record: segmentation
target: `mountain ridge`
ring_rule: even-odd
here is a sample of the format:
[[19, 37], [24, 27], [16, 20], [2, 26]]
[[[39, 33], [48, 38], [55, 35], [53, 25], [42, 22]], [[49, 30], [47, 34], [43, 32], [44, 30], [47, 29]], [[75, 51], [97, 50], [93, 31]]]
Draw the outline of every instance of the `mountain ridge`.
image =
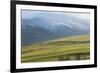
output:
[[53, 15], [49, 13], [43, 13], [45, 14], [37, 15], [37, 18], [35, 15], [33, 18], [29, 19], [24, 19], [24, 18], [22, 19], [21, 30], [21, 37], [22, 41], [21, 39], [22, 43], [21, 41], [22, 46], [24, 45], [38, 42], [52, 39], [56, 38], [61, 37], [72, 35], [84, 34], [88, 34], [90, 32], [89, 29], [89, 25], [88, 21], [83, 20], [83, 22], [81, 19], [77, 19], [72, 17], [61, 15]]

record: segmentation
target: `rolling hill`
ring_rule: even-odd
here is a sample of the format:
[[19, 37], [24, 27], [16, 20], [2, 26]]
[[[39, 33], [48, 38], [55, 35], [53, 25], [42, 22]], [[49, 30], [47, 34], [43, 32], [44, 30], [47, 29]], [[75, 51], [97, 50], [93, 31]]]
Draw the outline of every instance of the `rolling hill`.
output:
[[22, 46], [21, 53], [21, 61], [22, 63], [37, 62], [41, 62], [56, 61], [67, 61], [71, 60], [69, 61], [74, 60], [86, 60], [90, 58], [90, 40], [89, 35], [73, 35], [75, 36], [70, 36], [56, 39], [48, 41], [38, 43], [34, 44], [35, 43], [28, 45], [27, 45], [23, 47]]

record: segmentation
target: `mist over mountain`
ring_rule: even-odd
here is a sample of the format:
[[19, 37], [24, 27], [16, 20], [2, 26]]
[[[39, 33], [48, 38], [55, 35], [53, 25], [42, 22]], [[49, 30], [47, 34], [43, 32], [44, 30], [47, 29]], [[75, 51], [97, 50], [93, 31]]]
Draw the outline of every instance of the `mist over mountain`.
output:
[[[56, 38], [58, 38], [66, 36], [74, 35], [85, 34], [89, 34], [90, 30], [90, 26], [89, 15], [87, 18], [89, 19], [82, 18], [77, 16], [78, 14], [76, 16], [75, 13], [69, 14], [71, 13], [55, 12], [51, 12], [39, 11], [34, 13], [33, 13], [31, 17], [27, 17], [23, 16], [26, 14], [22, 15], [21, 28], [21, 42], [22, 46], [33, 43], [35, 43], [48, 40]], [[81, 14], [83, 13], [79, 14], [80, 15], [83, 15]]]

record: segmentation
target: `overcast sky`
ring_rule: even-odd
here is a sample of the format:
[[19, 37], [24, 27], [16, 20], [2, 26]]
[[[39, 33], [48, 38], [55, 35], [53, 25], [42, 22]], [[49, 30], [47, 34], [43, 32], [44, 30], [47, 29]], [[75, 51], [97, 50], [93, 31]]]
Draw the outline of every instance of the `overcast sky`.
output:
[[90, 14], [88, 13], [80, 13], [68, 12], [55, 12], [51, 11], [53, 12], [45, 11], [38, 11], [26, 10], [22, 10], [22, 18], [31, 18], [35, 17], [39, 15], [42, 15], [42, 13], [46, 13], [51, 14], [49, 13], [54, 14], [59, 14], [57, 15], [62, 14], [63, 16], [63, 14], [67, 16], [67, 15], [80, 18], [88, 20], [86, 19], [90, 19]]

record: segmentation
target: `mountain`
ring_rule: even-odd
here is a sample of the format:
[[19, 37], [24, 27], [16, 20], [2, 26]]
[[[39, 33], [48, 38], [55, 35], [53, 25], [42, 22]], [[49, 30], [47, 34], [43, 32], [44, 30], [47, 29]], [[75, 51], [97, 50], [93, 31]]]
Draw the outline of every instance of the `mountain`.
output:
[[67, 15], [61, 14], [56, 14], [48, 13], [44, 12], [44, 13], [36, 15], [31, 18], [26, 19], [22, 18], [21, 31], [21, 42], [22, 46], [29, 44], [43, 41], [52, 39], [66, 36], [81, 34], [88, 34], [89, 32], [89, 23], [88, 21], [83, 19], [79, 19], [79, 18]]
[[59, 38], [56, 39], [43, 42], [34, 44], [35, 43], [22, 47], [21, 54], [21, 62], [26, 63], [37, 62], [41, 62], [56, 61], [63, 61], [67, 60], [65, 61], [72, 60], [85, 60], [90, 59], [90, 36], [88, 35], [74, 35], [76, 36], [71, 36], [67, 37]]

